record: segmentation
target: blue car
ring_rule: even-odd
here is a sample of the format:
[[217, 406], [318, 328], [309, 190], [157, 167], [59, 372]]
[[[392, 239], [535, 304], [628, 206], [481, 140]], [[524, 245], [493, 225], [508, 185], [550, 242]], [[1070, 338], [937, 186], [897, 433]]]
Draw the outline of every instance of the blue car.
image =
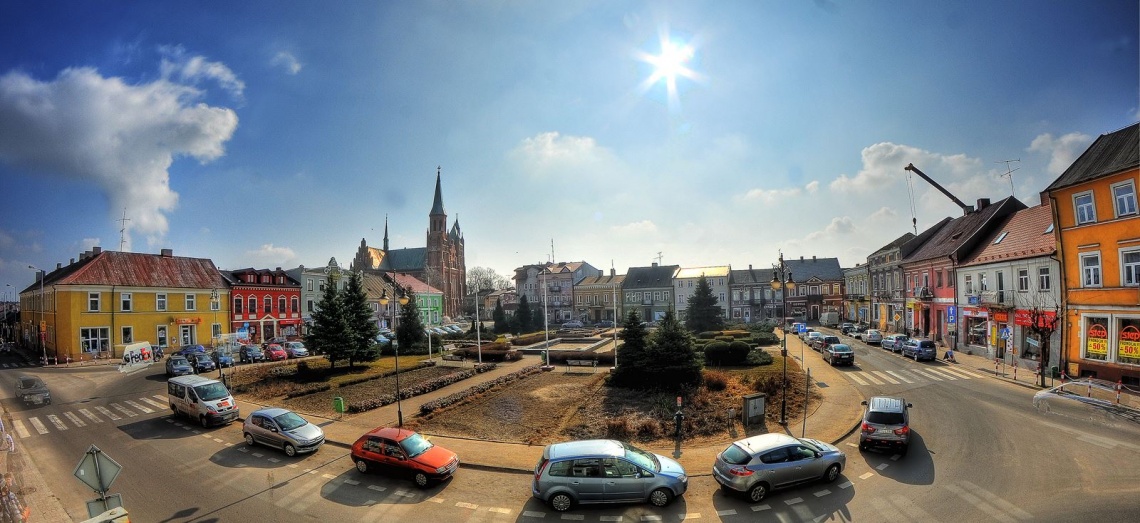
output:
[[166, 376], [171, 377], [194, 374], [194, 369], [186, 357], [176, 354], [166, 360]]
[[937, 348], [934, 341], [927, 339], [909, 339], [902, 345], [902, 356], [912, 358], [916, 361], [923, 360], [927, 360], [934, 361], [937, 357]]
[[219, 351], [215, 351], [213, 357], [219, 367], [233, 367], [235, 362], [233, 356], [229, 352]]
[[177, 351], [172, 354], [179, 355], [189, 357], [190, 355], [199, 353], [203, 354], [207, 353], [205, 347], [201, 345], [188, 345]]

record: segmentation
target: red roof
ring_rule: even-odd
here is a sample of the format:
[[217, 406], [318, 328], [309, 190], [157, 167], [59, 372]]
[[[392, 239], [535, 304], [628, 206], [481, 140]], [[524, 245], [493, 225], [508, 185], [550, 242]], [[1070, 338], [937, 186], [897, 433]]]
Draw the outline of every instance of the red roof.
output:
[[442, 294], [442, 291], [437, 289], [414, 277], [403, 273], [394, 273], [396, 282], [401, 288], [408, 289], [415, 294]]
[[210, 259], [167, 256], [163, 255], [112, 251], [103, 251], [48, 274], [45, 283], [64, 285], [113, 285], [199, 289], [228, 287], [220, 272]]
[[[1013, 214], [1002, 224], [994, 229], [982, 244], [981, 250], [975, 253], [972, 258], [961, 265], [965, 266], [991, 263], [1002, 260], [1019, 259], [1051, 255], [1056, 252], [1056, 242], [1051, 226], [1053, 222], [1050, 204], [1045, 204], [1019, 211]], [[1001, 242], [994, 243], [1001, 236]]]

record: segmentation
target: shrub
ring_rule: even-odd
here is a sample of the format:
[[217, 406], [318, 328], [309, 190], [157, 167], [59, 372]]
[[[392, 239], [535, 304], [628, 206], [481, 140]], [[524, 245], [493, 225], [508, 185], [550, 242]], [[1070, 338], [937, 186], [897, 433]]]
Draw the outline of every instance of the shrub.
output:
[[773, 363], [773, 358], [771, 354], [761, 349], [759, 349], [750, 351], [745, 361], [746, 364], [759, 366], [762, 365], [768, 365]]
[[705, 331], [698, 334], [697, 337], [699, 339], [712, 339], [719, 334], [717, 331]]
[[705, 370], [704, 373], [704, 382], [707, 389], [714, 392], [726, 390], [728, 383], [729, 377], [725, 372]]
[[753, 385], [753, 391], [767, 393], [769, 397], [773, 397], [782, 390], [782, 380], [777, 376], [762, 376], [757, 378]]
[[469, 397], [482, 393], [504, 384], [510, 383], [537, 373], [542, 372], [540, 365], [533, 365], [520, 370], [480, 384], [442, 398], [423, 403], [420, 407], [421, 415], [429, 414], [435, 411], [458, 403], [465, 400]]
[[728, 343], [732, 342], [735, 339], [731, 336], [727, 336], [719, 335], [714, 338], [714, 339], [718, 341], [722, 341]]
[[612, 365], [614, 361], [614, 352], [599, 353], [574, 351], [549, 351], [550, 359], [550, 364], [564, 364], [568, 359], [583, 360], [592, 360], [597, 361], [599, 366], [606, 365]]
[[746, 330], [728, 330], [726, 331], [722, 331], [721, 335], [725, 336], [729, 336], [735, 339], [740, 338], [745, 338], [750, 336], [752, 334]]
[[[430, 392], [476, 375], [479, 371], [475, 369], [468, 369], [410, 385], [400, 389], [400, 399], [405, 399]], [[387, 405], [396, 401], [395, 394], [382, 394], [372, 398], [351, 402], [347, 406], [347, 410], [353, 413], [367, 411]]]
[[736, 341], [729, 343], [719, 341], [709, 344], [706, 348], [704, 353], [706, 362], [715, 365], [739, 365], [744, 363], [750, 350], [746, 342]]
[[665, 431], [662, 427], [660, 420], [649, 418], [642, 420], [642, 421], [638, 428], [638, 436], [645, 441], [649, 441], [661, 439], [665, 435]]
[[633, 436], [637, 434], [638, 430], [635, 419], [628, 414], [606, 419], [606, 437], [613, 439], [628, 441], [633, 439]]
[[778, 345], [780, 342], [780, 338], [775, 334], [771, 332], [760, 332], [752, 335], [752, 340], [759, 345], [762, 346]]
[[517, 346], [526, 346], [545, 341], [546, 337], [546, 332], [539, 332], [513, 337], [510, 341], [511, 344]]
[[451, 352], [455, 355], [461, 355], [467, 358], [478, 360], [480, 357], [484, 361], [504, 362], [505, 361], [519, 361], [522, 357], [521, 352], [511, 349], [487, 348], [489, 344], [484, 344], [484, 348], [481, 351], [481, 357], [479, 349], [475, 348], [456, 349]]

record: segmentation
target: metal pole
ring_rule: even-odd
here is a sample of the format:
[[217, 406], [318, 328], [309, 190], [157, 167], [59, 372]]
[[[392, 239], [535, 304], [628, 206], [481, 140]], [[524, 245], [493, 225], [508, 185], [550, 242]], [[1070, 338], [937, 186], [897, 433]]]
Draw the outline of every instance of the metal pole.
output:
[[806, 424], [808, 408], [808, 396], [810, 388], [811, 376], [810, 367], [807, 371], [807, 378], [805, 382], [804, 412], [804, 416], [803, 420], [802, 425], [801, 437], [806, 437]]
[[478, 363], [481, 364], [481, 322], [479, 316], [479, 310], [478, 306], [479, 296], [479, 289], [477, 288], [474, 293], [475, 309], [475, 328], [477, 335], [477, 345]]
[[549, 349], [550, 343], [549, 336], [547, 302], [547, 291], [548, 279], [546, 275], [547, 267], [544, 267], [543, 272], [543, 312], [545, 341], [545, 361], [545, 365], [550, 366], [549, 353]]
[[781, 403], [781, 416], [779, 424], [783, 426], [787, 426], [787, 359], [788, 355], [787, 348], [787, 327], [786, 323], [787, 313], [787, 303], [786, 278], [784, 277], [785, 267], [783, 257], [781, 252], [779, 259], [778, 275], [781, 285], [781, 292], [782, 314], [781, 322], [783, 334], [782, 359], [783, 359], [783, 389]]

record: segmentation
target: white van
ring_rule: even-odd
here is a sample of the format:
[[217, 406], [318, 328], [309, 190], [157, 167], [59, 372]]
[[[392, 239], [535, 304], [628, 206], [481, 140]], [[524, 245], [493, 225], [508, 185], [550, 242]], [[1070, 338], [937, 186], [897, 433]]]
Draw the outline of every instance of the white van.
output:
[[193, 419], [197, 419], [204, 428], [216, 424], [229, 424], [239, 417], [239, 409], [234, 399], [226, 388], [220, 381], [197, 375], [177, 376], [168, 380], [168, 398], [171, 410], [175, 416], [181, 414]]

